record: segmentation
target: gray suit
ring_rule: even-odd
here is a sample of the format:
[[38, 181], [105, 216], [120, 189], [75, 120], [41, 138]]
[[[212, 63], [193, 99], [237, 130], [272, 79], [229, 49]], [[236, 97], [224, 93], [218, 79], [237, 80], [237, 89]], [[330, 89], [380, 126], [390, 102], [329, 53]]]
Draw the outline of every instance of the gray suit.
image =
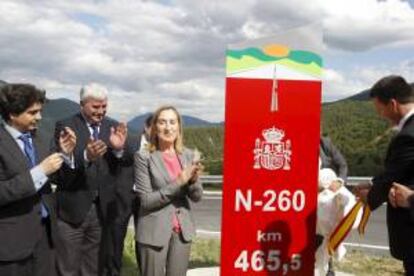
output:
[[[194, 184], [181, 186], [171, 181], [167, 170], [164, 164], [161, 152], [155, 151], [151, 153], [145, 152], [137, 152], [135, 155], [135, 179], [134, 188], [138, 194], [140, 201], [140, 207], [137, 226], [136, 239], [139, 244], [138, 250], [140, 255], [142, 275], [148, 276], [152, 275], [172, 275], [179, 276], [184, 275], [188, 264], [188, 260], [190, 244], [196, 233], [195, 225], [191, 210], [191, 205], [190, 200], [194, 202], [201, 200], [203, 191], [201, 183], [199, 180]], [[178, 155], [182, 168], [192, 163], [193, 155], [192, 151], [185, 149], [182, 154]], [[173, 215], [175, 211], [181, 227], [181, 233], [178, 234], [173, 231]], [[166, 274], [163, 269], [166, 268]]]

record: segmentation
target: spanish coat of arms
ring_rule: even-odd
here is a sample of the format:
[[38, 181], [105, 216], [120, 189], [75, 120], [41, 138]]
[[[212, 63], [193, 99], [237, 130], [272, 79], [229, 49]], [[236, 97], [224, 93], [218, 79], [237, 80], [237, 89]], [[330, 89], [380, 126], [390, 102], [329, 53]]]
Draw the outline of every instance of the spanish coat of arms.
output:
[[257, 138], [255, 142], [254, 157], [254, 169], [259, 169], [263, 168], [269, 170], [277, 170], [279, 169], [288, 170], [292, 169], [290, 165], [292, 152], [291, 147], [291, 143], [290, 139], [283, 140], [285, 133], [282, 129], [278, 129], [273, 126], [272, 128], [266, 129], [261, 132], [265, 140], [263, 141]]

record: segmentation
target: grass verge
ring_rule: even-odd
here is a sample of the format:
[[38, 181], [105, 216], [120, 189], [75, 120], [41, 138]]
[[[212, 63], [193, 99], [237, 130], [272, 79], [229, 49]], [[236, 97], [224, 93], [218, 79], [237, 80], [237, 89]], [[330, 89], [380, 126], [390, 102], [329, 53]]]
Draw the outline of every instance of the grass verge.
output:
[[359, 276], [370, 276], [374, 275], [389, 276], [395, 276], [404, 275], [404, 271], [403, 269], [402, 262], [395, 259], [391, 257], [385, 256], [379, 256], [365, 253], [359, 250], [348, 250], [348, 252], [343, 260], [340, 262], [335, 263], [335, 267], [337, 270], [345, 272]]

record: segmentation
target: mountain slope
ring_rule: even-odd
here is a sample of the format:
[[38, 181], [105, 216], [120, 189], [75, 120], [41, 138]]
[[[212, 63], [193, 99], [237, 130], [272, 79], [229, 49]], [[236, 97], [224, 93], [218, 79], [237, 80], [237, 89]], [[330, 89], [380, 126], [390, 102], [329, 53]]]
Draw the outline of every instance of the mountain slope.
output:
[[[353, 100], [356, 101], [365, 101], [370, 100], [370, 95], [369, 97], [370, 89], [367, 89], [360, 92], [345, 99], [339, 101]], [[414, 82], [410, 84], [414, 89]]]
[[392, 134], [389, 130], [389, 126], [387, 122], [379, 117], [375, 111], [373, 105], [370, 101], [349, 100], [323, 105], [322, 122], [323, 133], [329, 135], [332, 139], [335, 145], [339, 148], [346, 158], [350, 170], [349, 175], [358, 176], [374, 175], [381, 170], [386, 149]]
[[46, 137], [52, 137], [56, 121], [57, 121], [70, 116], [76, 113], [80, 110], [79, 104], [67, 99], [56, 99], [52, 100], [47, 100], [47, 101], [43, 108], [42, 114], [42, 118], [39, 129], [40, 130], [45, 133]]

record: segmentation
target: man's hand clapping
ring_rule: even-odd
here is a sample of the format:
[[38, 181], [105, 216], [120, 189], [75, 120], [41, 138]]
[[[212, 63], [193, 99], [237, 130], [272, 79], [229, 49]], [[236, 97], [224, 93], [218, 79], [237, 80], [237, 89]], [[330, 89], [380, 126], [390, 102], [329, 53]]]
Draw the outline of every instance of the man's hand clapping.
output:
[[86, 157], [88, 160], [88, 161], [92, 162], [94, 161], [105, 154], [107, 150], [107, 145], [101, 140], [96, 140], [90, 139], [86, 147]]
[[124, 147], [126, 141], [127, 135], [127, 127], [125, 123], [119, 123], [118, 126], [115, 127], [117, 128], [111, 127], [111, 132], [110, 137], [109, 139], [111, 148], [115, 150], [122, 150]]
[[73, 130], [68, 127], [66, 127], [60, 132], [59, 139], [59, 145], [61, 152], [68, 156], [72, 154], [76, 145], [76, 136]]

